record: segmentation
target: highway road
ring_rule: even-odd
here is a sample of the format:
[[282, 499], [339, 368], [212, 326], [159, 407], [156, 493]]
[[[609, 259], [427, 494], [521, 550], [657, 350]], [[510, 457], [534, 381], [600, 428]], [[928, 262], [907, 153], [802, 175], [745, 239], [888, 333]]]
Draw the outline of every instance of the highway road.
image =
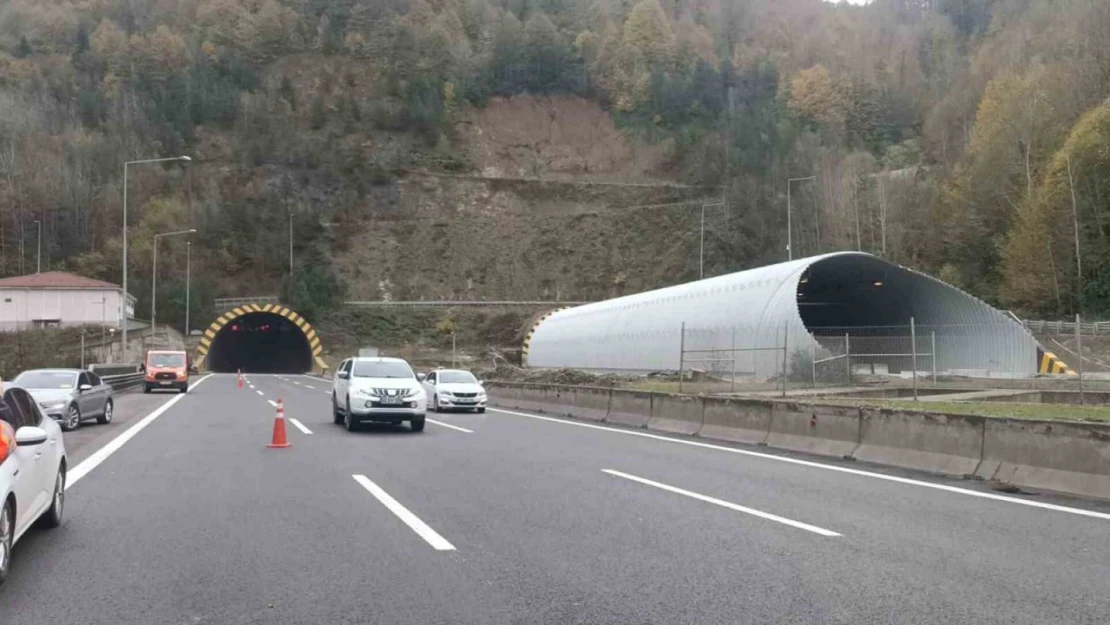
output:
[[[1009, 496], [954, 480], [677, 437], [492, 409], [485, 414], [433, 414], [424, 434], [386, 426], [352, 434], [332, 423], [327, 382], [304, 376], [252, 376], [241, 391], [230, 374], [200, 380], [185, 397], [128, 395], [130, 422], [109, 426], [116, 437], [86, 441], [68, 493], [67, 521], [60, 530], [31, 532], [17, 547], [11, 579], [0, 589], [0, 620], [4, 625], [299, 624], [574, 624], [591, 625], [785, 623], [1106, 623], [1110, 608], [1110, 504], [1034, 496]], [[267, 449], [276, 399], [284, 399], [292, 449]]]

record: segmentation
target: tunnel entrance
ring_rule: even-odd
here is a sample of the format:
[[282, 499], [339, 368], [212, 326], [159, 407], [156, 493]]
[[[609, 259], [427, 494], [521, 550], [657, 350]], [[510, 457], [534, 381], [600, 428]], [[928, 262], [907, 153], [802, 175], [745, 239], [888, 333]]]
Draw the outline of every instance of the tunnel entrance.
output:
[[245, 314], [230, 321], [219, 331], [211, 342], [206, 359], [210, 371], [217, 372], [284, 373], [302, 373], [312, 369], [312, 351], [306, 335], [294, 322], [277, 314], [256, 312]]

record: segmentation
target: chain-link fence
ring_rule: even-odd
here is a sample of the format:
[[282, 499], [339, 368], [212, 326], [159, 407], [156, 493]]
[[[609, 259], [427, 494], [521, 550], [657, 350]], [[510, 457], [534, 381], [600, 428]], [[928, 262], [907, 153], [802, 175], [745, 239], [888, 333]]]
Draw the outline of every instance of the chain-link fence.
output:
[[[681, 327], [678, 386], [689, 392], [757, 392], [765, 394], [810, 389], [827, 390], [839, 387], [882, 385], [904, 389], [907, 396], [971, 388], [1049, 390], [1110, 389], [1110, 377], [1091, 372], [1081, 377], [1081, 365], [1104, 361], [1088, 349], [1079, 357], [1084, 341], [1079, 341], [1074, 353], [1030, 349], [1028, 341], [1019, 336], [1002, 333], [997, 325], [918, 325], [911, 320], [906, 325], [803, 328], [786, 325], [772, 337], [745, 327], [707, 329]], [[1007, 370], [1006, 363], [1025, 363], [1021, 371]]]

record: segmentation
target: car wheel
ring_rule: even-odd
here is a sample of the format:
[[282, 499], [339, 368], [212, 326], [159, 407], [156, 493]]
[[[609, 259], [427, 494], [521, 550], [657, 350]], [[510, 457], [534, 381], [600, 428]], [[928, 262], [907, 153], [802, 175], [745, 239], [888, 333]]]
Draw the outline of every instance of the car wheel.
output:
[[336, 424], [344, 424], [344, 415], [340, 410], [337, 403], [334, 392], [331, 399], [333, 414], [333, 422]]
[[108, 400], [105, 405], [102, 415], [97, 419], [98, 423], [103, 425], [111, 422], [112, 420], [114, 409], [112, 400]]
[[423, 432], [425, 425], [425, 418], [424, 414], [419, 416], [415, 417], [410, 421], [411, 430], [414, 432]]
[[434, 395], [433, 397], [432, 408], [433, 411], [438, 413], [441, 412], [440, 405], [439, 407], [438, 395]]
[[486, 408], [478, 408], [476, 411], [477, 413], [482, 414], [486, 412]]
[[345, 426], [348, 432], [355, 432], [358, 428], [358, 422], [354, 417], [350, 408], [349, 396], [346, 401], [346, 407], [344, 417]]
[[180, 392], [182, 394], [186, 394], [188, 391], [188, 384], [186, 383], [181, 387]]
[[0, 585], [6, 580], [10, 567], [12, 546], [14, 541], [14, 503], [8, 500], [0, 510]]
[[147, 394], [151, 393], [152, 389], [150, 384], [148, 383], [144, 383], [143, 386], [143, 392]]
[[42, 527], [49, 528], [55, 528], [61, 525], [63, 517], [65, 498], [66, 468], [63, 462], [59, 467], [57, 474], [51, 506], [43, 516], [39, 518], [39, 523]]
[[68, 410], [65, 418], [62, 424], [62, 429], [65, 431], [71, 431], [76, 429], [79, 427], [81, 420], [80, 412], [76, 405], [71, 405]]

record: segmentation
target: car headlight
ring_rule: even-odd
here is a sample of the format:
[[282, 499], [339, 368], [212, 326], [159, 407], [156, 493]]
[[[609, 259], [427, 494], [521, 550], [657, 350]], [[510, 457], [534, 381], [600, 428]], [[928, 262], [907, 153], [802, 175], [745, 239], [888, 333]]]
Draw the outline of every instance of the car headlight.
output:
[[404, 393], [404, 397], [409, 398], [417, 398], [421, 397], [425, 394], [422, 389], [407, 389]]
[[61, 400], [56, 401], [40, 402], [39, 406], [47, 410], [56, 409], [60, 409], [65, 407], [67, 401]]
[[454, 397], [453, 393], [449, 391], [444, 390], [442, 391], [438, 391], [438, 394], [446, 398], [452, 398]]
[[377, 393], [375, 389], [369, 388], [360, 388], [356, 390], [356, 394], [363, 396], [370, 397], [377, 397]]

